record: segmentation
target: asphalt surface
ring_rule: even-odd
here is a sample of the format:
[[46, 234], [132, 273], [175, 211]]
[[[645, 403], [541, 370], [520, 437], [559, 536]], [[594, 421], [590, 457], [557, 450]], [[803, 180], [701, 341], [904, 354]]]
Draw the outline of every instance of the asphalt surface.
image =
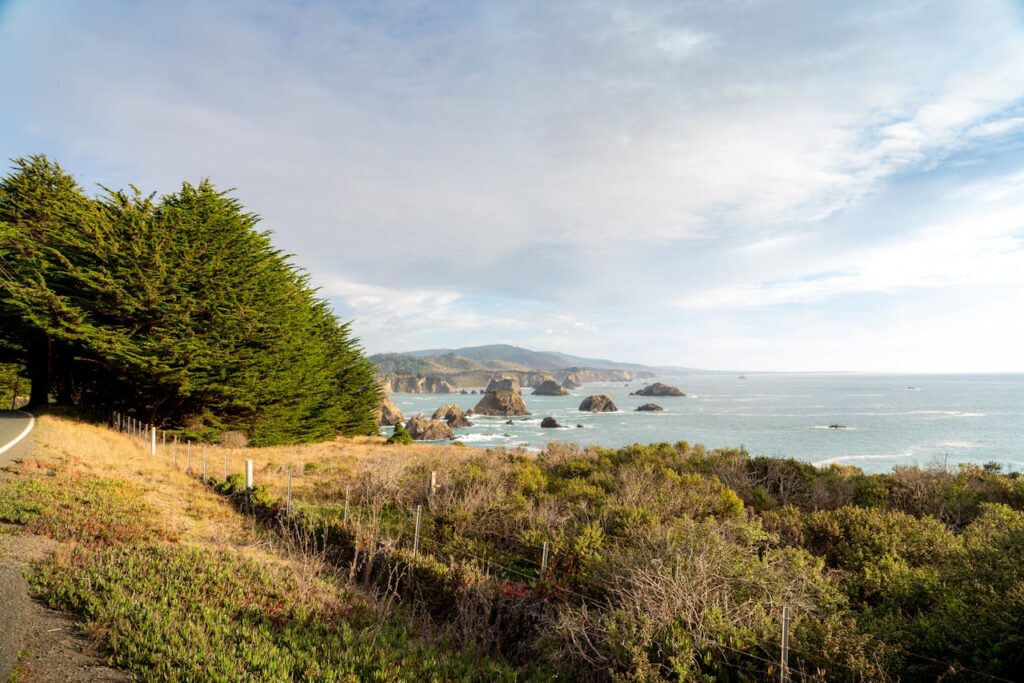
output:
[[[5, 562], [0, 564], [0, 612], [3, 622], [0, 626], [0, 678], [6, 680], [11, 669], [17, 661], [20, 644], [25, 627], [25, 621], [30, 605], [28, 594], [28, 587], [18, 567]], [[34, 425], [34, 418], [29, 414], [17, 411], [0, 411], [0, 466], [12, 462], [26, 452], [30, 441], [28, 430]]]
[[30, 440], [25, 432], [34, 422], [34, 418], [27, 413], [19, 411], [0, 411], [0, 465], [6, 464], [15, 460], [24, 452]]

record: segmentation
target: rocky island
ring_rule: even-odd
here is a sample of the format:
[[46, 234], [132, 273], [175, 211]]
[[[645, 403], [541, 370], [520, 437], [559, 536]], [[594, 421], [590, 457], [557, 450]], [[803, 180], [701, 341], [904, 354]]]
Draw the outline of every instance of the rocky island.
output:
[[555, 396], [568, 395], [569, 391], [552, 378], [546, 380], [532, 392], [533, 395], [548, 396]]
[[483, 397], [469, 413], [492, 416], [513, 416], [530, 414], [522, 397], [517, 379], [513, 377], [503, 377], [490, 380]]
[[582, 401], [578, 410], [585, 412], [616, 412], [619, 410], [609, 395], [605, 394], [598, 394], [589, 396]]
[[635, 392], [631, 392], [631, 395], [646, 396], [671, 397], [676, 397], [685, 396], [685, 393], [679, 388], [659, 382], [655, 382], [640, 389]]

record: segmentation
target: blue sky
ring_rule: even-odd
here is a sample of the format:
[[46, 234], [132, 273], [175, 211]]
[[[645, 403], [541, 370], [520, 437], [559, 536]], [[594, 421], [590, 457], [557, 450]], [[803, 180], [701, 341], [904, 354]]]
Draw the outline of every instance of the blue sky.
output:
[[135, 185], [170, 192], [182, 181], [210, 177], [261, 215], [372, 352], [502, 342], [648, 363], [758, 370], [1024, 371], [1024, 40], [1024, 4], [996, 0], [834, 3], [807, 1], [629, 2], [146, 2], [0, 0], [0, 155], [9, 158], [43, 151], [62, 162], [86, 187]]

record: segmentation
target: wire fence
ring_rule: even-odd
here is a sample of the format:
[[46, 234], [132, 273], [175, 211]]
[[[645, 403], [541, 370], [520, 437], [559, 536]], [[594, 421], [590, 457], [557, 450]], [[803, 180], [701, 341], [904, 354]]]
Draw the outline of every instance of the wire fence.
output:
[[[369, 528], [385, 546], [413, 553], [414, 559], [457, 560], [482, 567], [492, 577], [532, 589], [543, 587], [546, 599], [573, 600], [582, 605], [603, 610], [614, 609], [612, 603], [574, 589], [582, 584], [600, 593], [602, 587], [551, 564], [552, 548], [547, 541], [538, 548], [534, 558], [489, 545], [485, 550], [475, 551], [453, 542], [480, 543], [479, 539], [456, 537], [445, 540], [430, 532], [435, 518], [420, 505], [412, 509], [392, 504], [386, 509], [370, 507], [353, 495], [350, 483], [346, 488], [340, 523], [343, 528], [357, 534]], [[125, 413], [114, 411], [107, 418], [112, 428], [136, 441], [150, 455], [205, 482], [237, 476], [241, 479], [247, 492], [253, 492], [258, 485], [253, 460], [246, 457], [245, 450], [185, 440]], [[794, 673], [800, 681], [827, 681], [836, 677], [815, 664], [821, 657], [789, 644], [789, 607], [780, 616], [779, 631], [784, 644], [778, 659], [771, 659], [764, 650], [741, 649], [715, 640], [705, 640], [702, 645], [733, 653], [747, 659], [743, 664], [722, 657], [721, 664], [734, 671], [752, 674], [761, 680], [793, 681]], [[293, 479], [324, 480], [323, 476], [309, 475], [301, 458], [285, 466], [286, 485], [283, 498], [274, 499], [270, 505], [285, 518], [294, 518], [302, 503], [293, 488]], [[968, 674], [974, 678], [1007, 683], [1015, 683], [1008, 679], [885, 643], [893, 652], [946, 668], [946, 674]], [[862, 670], [832, 658], [826, 664], [849, 671], [851, 680], [864, 679]], [[432, 470], [424, 486], [428, 502], [442, 484]], [[629, 541], [628, 537], [608, 534], [608, 538]], [[763, 668], [751, 668], [755, 663]]]

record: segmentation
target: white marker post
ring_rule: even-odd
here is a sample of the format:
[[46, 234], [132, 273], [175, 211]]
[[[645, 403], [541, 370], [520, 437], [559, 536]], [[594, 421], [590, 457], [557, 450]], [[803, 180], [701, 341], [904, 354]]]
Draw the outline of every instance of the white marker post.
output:
[[150, 428], [151, 434], [151, 456], [155, 457], [157, 454], [157, 431], [155, 426]]
[[253, 460], [245, 460], [245, 485], [247, 490], [253, 490]]

